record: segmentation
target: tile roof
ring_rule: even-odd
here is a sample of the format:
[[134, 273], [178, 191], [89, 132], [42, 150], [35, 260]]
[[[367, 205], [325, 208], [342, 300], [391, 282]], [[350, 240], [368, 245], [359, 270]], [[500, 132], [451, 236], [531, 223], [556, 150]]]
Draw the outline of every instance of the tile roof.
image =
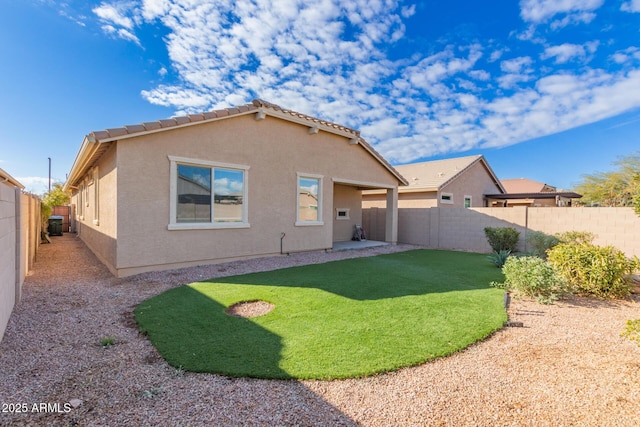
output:
[[439, 190], [466, 170], [478, 162], [482, 162], [486, 168], [488, 172], [493, 178], [497, 186], [501, 188], [499, 181], [482, 155], [471, 156], [439, 160], [396, 166], [396, 169], [409, 181], [409, 185], [403, 190], [423, 190], [437, 191]]
[[515, 179], [509, 179], [501, 180], [502, 184], [507, 191], [507, 193], [528, 193], [551, 192], [556, 191], [555, 187], [550, 186], [544, 183], [524, 178], [517, 178]]
[[291, 110], [285, 109], [275, 104], [259, 99], [255, 99], [251, 103], [240, 106], [210, 111], [196, 114], [192, 114], [154, 121], [91, 132], [89, 136], [97, 141], [101, 141], [117, 139], [124, 136], [130, 137], [143, 133], [169, 129], [185, 125], [193, 124], [244, 114], [250, 112], [256, 112], [262, 109], [267, 109], [279, 112], [284, 116], [288, 116], [292, 119], [297, 119], [352, 135], [356, 138], [360, 137], [360, 132], [351, 128]]
[[[254, 113], [264, 115], [258, 119], [269, 115], [311, 127], [309, 132], [315, 133], [319, 130], [334, 133], [350, 139], [350, 143], [360, 145], [382, 164], [403, 184], [407, 183], [401, 174], [389, 163], [369, 144], [361, 137], [359, 131], [342, 125], [283, 108], [275, 104], [259, 99], [255, 99], [249, 104], [201, 113], [164, 119], [91, 132], [85, 138], [70, 173], [66, 186], [73, 186], [78, 179], [91, 167], [108, 147], [105, 143], [121, 140], [146, 134], [209, 122], [230, 117]], [[94, 147], [95, 144], [103, 145], [100, 150]]]

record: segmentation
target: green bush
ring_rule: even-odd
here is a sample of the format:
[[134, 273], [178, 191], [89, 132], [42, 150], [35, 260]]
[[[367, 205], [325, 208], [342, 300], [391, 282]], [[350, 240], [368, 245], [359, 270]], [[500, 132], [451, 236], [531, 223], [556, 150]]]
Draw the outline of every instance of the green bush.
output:
[[493, 282], [492, 286], [513, 290], [515, 293], [537, 298], [540, 302], [547, 303], [557, 299], [565, 290], [565, 283], [561, 277], [557, 275], [552, 266], [546, 261], [538, 257], [532, 256], [527, 256], [523, 257], [509, 257], [506, 262], [503, 268], [503, 272], [505, 276], [505, 282], [501, 284]]
[[532, 254], [546, 260], [547, 255], [547, 251], [555, 246], [560, 243], [560, 239], [555, 236], [545, 234], [541, 232], [535, 231], [529, 231], [526, 238], [528, 249]]
[[515, 252], [520, 234], [518, 231], [513, 228], [507, 227], [500, 227], [494, 228], [485, 226], [484, 231], [488, 241], [494, 252], [498, 252], [507, 250], [511, 252]]
[[569, 231], [567, 232], [555, 234], [560, 243], [571, 244], [591, 244], [596, 237], [593, 233], [584, 231]]
[[638, 258], [629, 259], [619, 250], [612, 246], [602, 247], [588, 243], [576, 244], [565, 244], [556, 245], [548, 254], [548, 260], [565, 280], [571, 285], [572, 289], [579, 293], [606, 298], [621, 298], [629, 295], [632, 288], [632, 283], [629, 277], [640, 265]]
[[494, 264], [499, 268], [502, 268], [511, 253], [511, 251], [507, 250], [502, 250], [504, 251], [496, 252], [494, 251], [491, 255], [487, 257], [490, 262]]
[[637, 342], [640, 347], [640, 318], [635, 320], [627, 320], [625, 330], [621, 334], [622, 337], [626, 337]]

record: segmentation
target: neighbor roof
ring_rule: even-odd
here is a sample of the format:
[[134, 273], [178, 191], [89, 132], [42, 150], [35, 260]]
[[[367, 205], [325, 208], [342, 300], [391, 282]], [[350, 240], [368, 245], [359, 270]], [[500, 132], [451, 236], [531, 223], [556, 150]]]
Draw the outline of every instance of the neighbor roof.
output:
[[501, 180], [502, 184], [507, 191], [507, 193], [529, 193], [552, 192], [556, 190], [555, 187], [547, 185], [547, 184], [524, 178], [517, 178], [515, 179], [509, 179]]
[[322, 131], [339, 135], [349, 139], [349, 143], [360, 145], [404, 185], [408, 184], [404, 177], [360, 136], [360, 132], [351, 128], [281, 107], [263, 100], [255, 99], [251, 103], [240, 106], [155, 121], [92, 132], [85, 136], [82, 145], [73, 165], [64, 188], [66, 190], [77, 185], [79, 181], [109, 147], [112, 142], [148, 134], [211, 122], [241, 115], [254, 114], [256, 120], [265, 119], [267, 115], [307, 126], [311, 135]]
[[504, 188], [487, 162], [483, 155], [470, 156], [432, 161], [396, 166], [396, 169], [409, 181], [409, 185], [403, 188], [403, 191], [438, 191], [450, 182], [477, 163], [481, 163], [486, 169], [499, 189], [504, 192]]

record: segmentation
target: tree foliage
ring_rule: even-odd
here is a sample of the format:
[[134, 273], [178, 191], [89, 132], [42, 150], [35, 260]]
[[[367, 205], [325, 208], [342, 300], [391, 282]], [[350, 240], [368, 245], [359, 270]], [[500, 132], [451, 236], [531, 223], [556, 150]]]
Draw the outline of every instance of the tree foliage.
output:
[[608, 172], [599, 172], [583, 175], [583, 181], [575, 187], [575, 191], [584, 197], [577, 202], [583, 205], [617, 207], [636, 206], [636, 213], [640, 214], [640, 150], [628, 156], [621, 157], [614, 163], [617, 167], [616, 170]]
[[52, 190], [44, 194], [42, 199], [41, 206], [41, 215], [44, 224], [51, 215], [53, 207], [58, 206], [62, 206], [66, 205], [70, 202], [71, 198], [70, 194], [66, 193], [63, 189], [63, 185], [59, 183], [54, 183]]

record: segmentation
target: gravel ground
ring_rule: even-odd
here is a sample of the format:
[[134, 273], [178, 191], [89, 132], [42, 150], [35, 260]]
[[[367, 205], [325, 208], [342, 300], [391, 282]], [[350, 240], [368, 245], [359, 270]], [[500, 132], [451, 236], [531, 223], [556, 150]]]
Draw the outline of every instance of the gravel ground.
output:
[[[450, 357], [399, 371], [362, 379], [331, 381], [283, 381], [227, 378], [219, 375], [187, 373], [167, 365], [144, 336], [138, 334], [132, 311], [138, 303], [169, 288], [205, 278], [412, 249], [405, 245], [328, 253], [308, 253], [140, 275], [116, 280], [74, 235], [53, 238], [53, 244], [41, 246], [34, 272], [25, 281], [23, 300], [16, 306], [0, 346], [0, 425], [181, 426], [292, 426], [640, 426], [640, 346], [620, 335], [627, 319], [640, 318], [640, 298], [616, 303], [576, 297], [553, 305], [540, 305], [532, 301], [513, 300], [509, 312], [511, 322], [523, 322], [524, 327], [505, 328], [488, 339]], [[100, 340], [111, 336], [116, 340], [113, 346], [102, 348]]]

